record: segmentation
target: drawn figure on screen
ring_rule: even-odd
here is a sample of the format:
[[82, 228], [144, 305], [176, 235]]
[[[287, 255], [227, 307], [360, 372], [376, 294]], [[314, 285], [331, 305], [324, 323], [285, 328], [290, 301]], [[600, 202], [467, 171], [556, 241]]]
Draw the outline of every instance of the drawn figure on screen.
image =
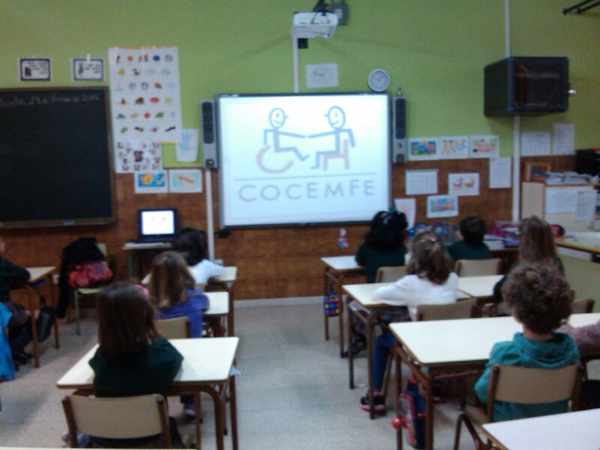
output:
[[[343, 159], [346, 171], [349, 169], [348, 146], [355, 147], [355, 141], [353, 132], [351, 128], [344, 128], [346, 119], [344, 110], [338, 106], [332, 106], [328, 111], [326, 115], [328, 122], [332, 129], [331, 131], [309, 135], [309, 139], [326, 136], [334, 136], [334, 149], [316, 152], [315, 164], [311, 169], [316, 169], [320, 168], [322, 160], [324, 170], [328, 169], [328, 161], [331, 159]], [[347, 139], [341, 139], [345, 135]]]
[[[293, 161], [289, 161], [281, 167], [276, 169], [265, 166], [263, 159], [267, 151], [273, 148], [275, 153], [281, 153], [290, 152], [294, 154], [300, 161], [304, 161], [309, 158], [309, 155], [303, 155], [296, 146], [289, 147], [285, 147], [281, 145], [280, 137], [298, 138], [305, 139], [306, 135], [284, 131], [282, 129], [288, 117], [282, 108], [278, 107], [272, 109], [269, 114], [269, 121], [271, 128], [264, 129], [263, 136], [263, 146], [257, 155], [257, 163], [265, 173], [282, 173], [286, 171], [293, 165]], [[272, 142], [269, 146], [269, 136], [272, 135]]]

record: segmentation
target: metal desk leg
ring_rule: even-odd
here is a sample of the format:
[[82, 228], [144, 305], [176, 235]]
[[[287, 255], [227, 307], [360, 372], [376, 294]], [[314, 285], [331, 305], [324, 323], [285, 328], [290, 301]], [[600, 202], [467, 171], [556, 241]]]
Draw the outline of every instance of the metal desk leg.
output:
[[[343, 358], [345, 353], [344, 350], [344, 318], [345, 310], [344, 306], [342, 289], [343, 279], [343, 275], [341, 275], [337, 278], [335, 287], [338, 304], [340, 305], [340, 312], [338, 318], [339, 337], [340, 349], [340, 357]], [[348, 352], [349, 354], [350, 343], [349, 341], [348, 348]], [[348, 323], [351, 323], [350, 319]]]
[[351, 325], [352, 321], [353, 310], [351, 307], [350, 302], [347, 309], [348, 311], [348, 355], [349, 383], [349, 387], [351, 390], [355, 388], [354, 379], [354, 355], [350, 350], [351, 342], [353, 338], [353, 330]]
[[426, 411], [425, 450], [433, 450], [434, 440], [433, 434], [434, 430], [434, 414], [433, 391], [433, 383], [431, 377], [427, 376], [426, 379], [427, 380], [424, 387], [426, 399]]
[[235, 376], [230, 376], [229, 386], [230, 402], [230, 416], [232, 436], [232, 442], [233, 450], [238, 450], [238, 438], [237, 415], [237, 408], [236, 391], [236, 387]]
[[[399, 354], [395, 354], [394, 356], [396, 363], [396, 395], [395, 404], [396, 414], [396, 418], [400, 418], [402, 413], [401, 408], [402, 380], [402, 359]], [[403, 450], [403, 445], [402, 426], [398, 426], [396, 430], [396, 446], [397, 450]]]
[[[323, 283], [324, 293], [324, 298], [328, 298], [330, 285], [329, 282], [328, 268], [325, 268], [323, 279], [324, 285]], [[323, 309], [324, 325], [324, 336], [326, 341], [330, 340], [329, 325], [329, 316], [325, 313], [325, 309]]]
[[231, 336], [235, 336], [235, 321], [234, 298], [234, 286], [232, 285], [227, 287], [229, 295], [229, 313], [227, 316], [227, 335], [231, 337]]
[[[212, 387], [207, 386], [202, 390], [208, 393], [211, 397], [213, 401], [214, 405], [216, 441], [217, 450], [224, 450], [224, 429], [225, 407], [225, 401], [217, 391]], [[200, 443], [197, 443], [198, 449], [199, 449]]]
[[367, 318], [367, 325], [366, 330], [367, 336], [367, 348], [368, 356], [367, 354], [368, 368], [368, 396], [370, 408], [369, 416], [372, 421], [375, 417], [374, 411], [373, 390], [373, 379], [372, 375], [373, 365], [373, 343], [374, 319], [374, 315], [370, 314]]

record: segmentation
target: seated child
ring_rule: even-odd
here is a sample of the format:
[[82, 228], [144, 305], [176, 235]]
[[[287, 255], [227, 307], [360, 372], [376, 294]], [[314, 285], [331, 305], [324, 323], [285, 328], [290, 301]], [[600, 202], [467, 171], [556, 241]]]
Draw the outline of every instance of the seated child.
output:
[[[513, 365], [534, 368], [560, 368], [578, 362], [579, 354], [574, 341], [570, 336], [555, 331], [571, 313], [572, 294], [568, 283], [557, 266], [525, 263], [515, 268], [509, 275], [502, 289], [503, 299], [511, 310], [514, 318], [523, 325], [523, 331], [515, 334], [512, 341], [500, 342], [493, 347], [485, 371], [475, 384], [475, 392], [481, 402], [486, 403], [492, 367], [496, 365]], [[568, 407], [567, 401], [530, 405], [501, 402], [494, 402], [494, 421], [500, 421], [566, 412]]]
[[[208, 299], [201, 289], [194, 287], [195, 283], [182, 255], [176, 252], [169, 251], [157, 255], [152, 264], [150, 288], [150, 296], [157, 310], [157, 319], [168, 319], [187, 316], [189, 323], [190, 337], [195, 338], [203, 337], [203, 314], [208, 308]], [[187, 418], [195, 418], [194, 400], [193, 396], [181, 396], [184, 407], [184, 413]]]
[[[411, 245], [411, 258], [407, 268], [407, 275], [389, 286], [379, 288], [375, 293], [375, 298], [379, 299], [392, 306], [403, 306], [407, 307], [406, 319], [410, 320], [408, 316], [415, 317], [417, 306], [421, 304], [443, 304], [454, 303], [457, 297], [458, 279], [457, 275], [451, 271], [452, 263], [443, 245], [439, 242], [434, 234], [429, 232], [424, 232], [415, 236]], [[395, 345], [395, 339], [389, 331], [385, 331], [377, 338], [373, 358], [373, 368], [374, 402], [375, 412], [381, 413], [385, 411], [385, 400], [382, 395], [383, 382], [385, 369], [390, 349]], [[361, 402], [361, 408], [369, 412], [368, 397], [362, 397]]]
[[[152, 394], [165, 394], [180, 369], [183, 357], [167, 340], [159, 335], [154, 324], [154, 311], [142, 289], [132, 284], [120, 282], [107, 287], [99, 294], [97, 303], [98, 315], [98, 349], [89, 363], [94, 372], [95, 394], [99, 397], [122, 397]], [[120, 440], [95, 439], [102, 446], [137, 446], [145, 443], [146, 439]], [[170, 420], [171, 430], [174, 441], [180, 440], [174, 420]]]
[[14, 303], [10, 300], [9, 295], [10, 290], [18, 288], [24, 285], [30, 279], [30, 274], [26, 269], [14, 264], [5, 258], [6, 244], [4, 240], [0, 237], [0, 302], [11, 315], [5, 314], [5, 320], [11, 319], [5, 326], [10, 344], [12, 356], [16, 362], [24, 364], [31, 358], [31, 355], [25, 352], [25, 347], [31, 340], [31, 324], [29, 316], [25, 310], [21, 306]]
[[402, 213], [381, 211], [375, 214], [371, 221], [369, 230], [366, 235], [363, 242], [359, 248], [355, 257], [357, 264], [364, 267], [367, 277], [367, 281], [371, 283], [375, 282], [377, 271], [380, 267], [389, 266], [405, 266], [406, 247], [405, 246], [407, 223], [406, 216]]
[[174, 250], [183, 254], [196, 285], [206, 285], [209, 279], [223, 275], [224, 271], [224, 267], [209, 260], [207, 249], [207, 237], [204, 231], [191, 228], [183, 228], [179, 233], [173, 244]]
[[468, 260], [489, 259], [493, 257], [488, 247], [484, 242], [484, 238], [486, 231], [486, 227], [484, 221], [480, 218], [476, 216], [470, 216], [461, 220], [459, 224], [459, 235], [462, 240], [455, 242], [448, 247], [448, 252], [454, 261], [463, 260]]

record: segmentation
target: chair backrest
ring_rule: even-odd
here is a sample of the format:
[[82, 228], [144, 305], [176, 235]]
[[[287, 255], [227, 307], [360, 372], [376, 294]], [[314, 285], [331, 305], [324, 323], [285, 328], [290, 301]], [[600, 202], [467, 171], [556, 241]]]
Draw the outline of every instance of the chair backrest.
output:
[[594, 306], [594, 299], [580, 299], [573, 301], [571, 309], [573, 314], [588, 313], [592, 313]]
[[376, 283], [389, 282], [393, 282], [403, 277], [406, 273], [406, 266], [384, 266], [378, 268], [376, 275]]
[[497, 258], [490, 259], [470, 260], [458, 260], [456, 263], [455, 270], [458, 276], [475, 276], [496, 275], [500, 273], [500, 267], [501, 259]]
[[576, 399], [579, 379], [578, 372], [578, 365], [574, 364], [557, 369], [530, 368], [515, 366], [502, 366], [498, 365], [493, 367], [489, 387], [488, 418], [493, 421], [493, 402], [498, 401], [523, 404], [541, 404]]
[[474, 311], [477, 301], [474, 297], [469, 299], [461, 300], [455, 303], [446, 304], [422, 305], [417, 306], [417, 321], [445, 320], [470, 318], [474, 316]]
[[62, 403], [69, 431], [69, 444], [73, 447], [77, 447], [77, 432], [100, 438], [111, 439], [127, 439], [161, 435], [162, 444], [167, 448], [171, 448], [171, 439], [169, 428], [167, 405], [165, 399], [159, 395], [148, 395], [132, 397], [108, 398], [99, 398], [73, 395], [64, 398]]
[[167, 339], [181, 339], [190, 337], [189, 321], [187, 316], [177, 317], [178, 318], [156, 320], [155, 323], [157, 330], [161, 336]]

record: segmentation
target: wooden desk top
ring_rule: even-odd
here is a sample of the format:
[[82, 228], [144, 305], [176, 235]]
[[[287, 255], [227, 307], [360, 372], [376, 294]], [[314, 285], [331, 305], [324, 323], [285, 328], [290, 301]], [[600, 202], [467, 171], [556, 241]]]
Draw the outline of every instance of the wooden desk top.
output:
[[600, 446], [600, 409], [594, 409], [540, 417], [492, 423], [483, 425], [486, 434], [503, 448], [514, 450], [552, 450], [557, 449], [598, 450]]
[[[237, 278], [237, 266], [224, 266], [224, 274], [218, 277], [212, 278], [209, 281], [209, 283], [213, 281], [218, 283], [231, 284], [235, 282]], [[141, 283], [144, 285], [149, 285], [151, 278], [151, 274], [149, 273], [142, 279]]]
[[347, 272], [360, 271], [364, 269], [356, 263], [354, 255], [348, 255], [346, 256], [342, 256], [322, 257], [321, 260], [325, 265], [334, 270], [340, 272]]
[[[425, 365], [440, 365], [452, 363], [484, 363], [488, 358], [493, 345], [498, 342], [512, 340], [514, 334], [522, 330], [522, 326], [513, 317], [502, 317], [498, 318], [478, 318], [436, 321], [406, 322], [390, 324], [393, 333], [419, 362]], [[569, 323], [574, 326], [582, 326], [596, 323], [600, 318], [600, 312], [589, 314], [576, 314], [571, 316]]]
[[473, 297], [480, 298], [491, 297], [493, 294], [493, 289], [496, 284], [503, 276], [501, 275], [494, 275], [490, 276], [459, 277], [458, 288], [461, 291]]
[[[375, 297], [375, 291], [381, 287], [389, 286], [393, 283], [364, 283], [362, 284], [355, 284], [343, 285], [342, 288], [346, 293], [352, 297], [363, 306], [367, 308], [389, 307], [389, 304]], [[462, 292], [458, 291], [457, 294], [458, 299], [464, 299], [469, 297], [468, 295]]]
[[600, 254], [600, 240], [596, 240], [570, 239], [560, 239], [556, 241], [557, 246], [572, 249], [595, 254]]
[[[180, 385], [227, 381], [239, 343], [239, 338], [235, 337], [218, 338], [175, 339], [170, 341], [184, 357], [181, 369], [175, 379], [173, 384]], [[58, 389], [93, 389], [93, 372], [88, 362], [96, 352], [97, 344], [77, 362], [57, 383]]]
[[206, 316], [223, 316], [229, 314], [229, 293], [224, 291], [222, 292], [205, 292], [205, 294], [209, 300], [209, 306], [208, 310], [203, 314]]
[[29, 267], [25, 268], [30, 272], [30, 282], [33, 283], [38, 281], [42, 278], [51, 274], [55, 272], [56, 268], [53, 266], [45, 266], [41, 267]]

